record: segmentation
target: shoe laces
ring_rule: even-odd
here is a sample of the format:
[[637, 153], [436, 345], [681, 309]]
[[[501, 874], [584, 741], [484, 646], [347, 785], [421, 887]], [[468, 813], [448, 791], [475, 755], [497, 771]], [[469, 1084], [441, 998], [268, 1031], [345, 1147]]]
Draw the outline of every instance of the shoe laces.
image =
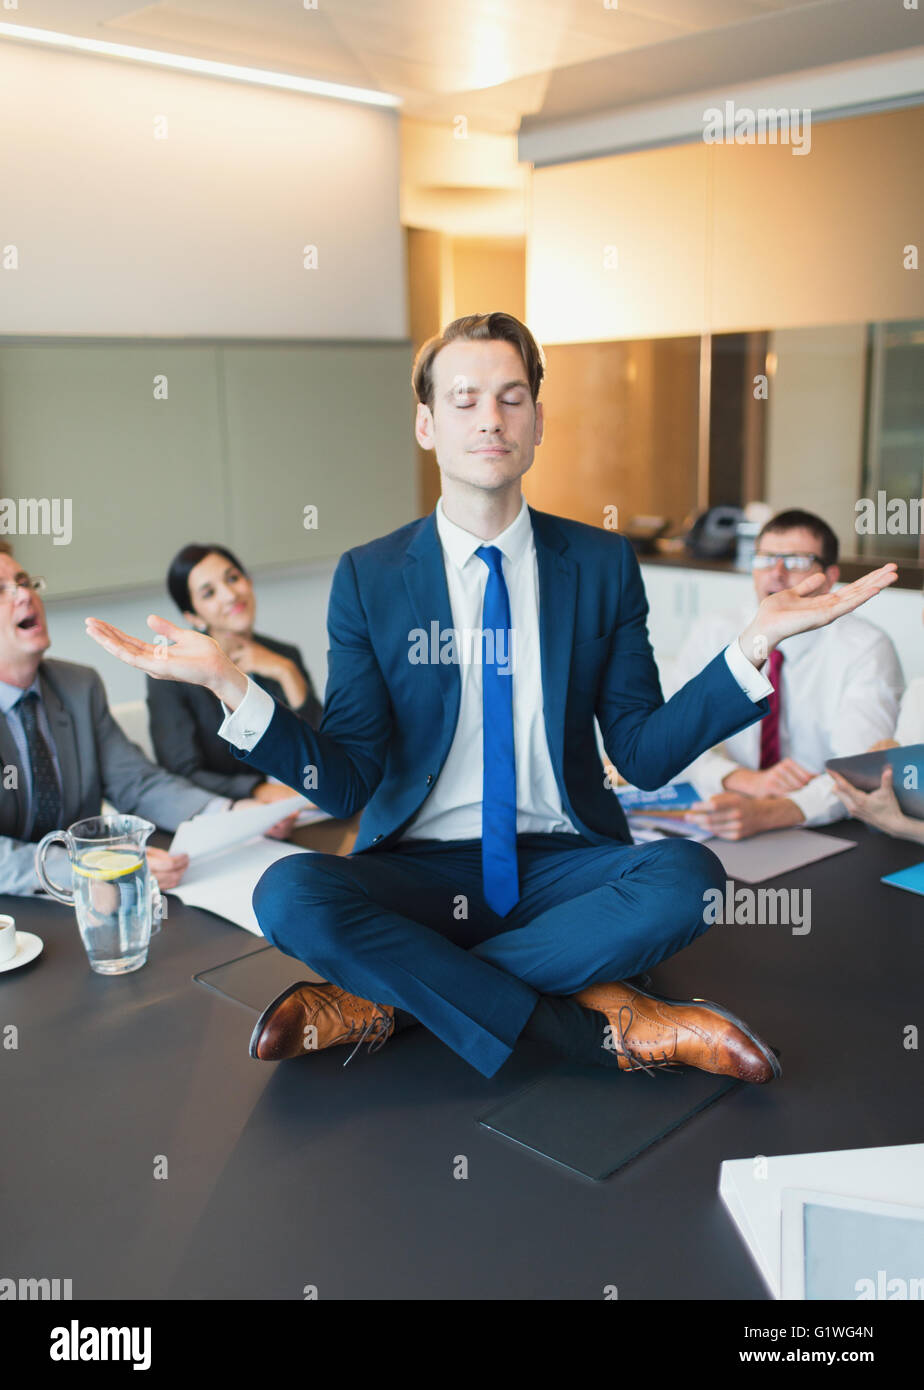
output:
[[[380, 1049], [390, 1034], [391, 1030], [391, 1022], [388, 1016], [380, 1006], [375, 1005], [376, 1010], [369, 1022], [361, 1029], [358, 1039], [342, 1067], [347, 1066], [363, 1043], [371, 1036], [370, 1044], [367, 1051], [370, 1055]], [[356, 1030], [356, 1025], [351, 1025], [347, 1038], [349, 1040]]]
[[[621, 1051], [627, 1062], [626, 1071], [642, 1070], [652, 1075], [656, 1069], [680, 1070], [679, 1064], [669, 1060], [665, 1050], [658, 1055], [652, 1049], [648, 1053], [648, 1063], [642, 1061], [640, 1057], [631, 1051], [625, 1035], [634, 1020], [634, 1011], [631, 1005], [623, 1004], [618, 1011], [615, 1024]], [[623, 1026], [622, 1017], [624, 1010], [628, 1015], [628, 1022]]]

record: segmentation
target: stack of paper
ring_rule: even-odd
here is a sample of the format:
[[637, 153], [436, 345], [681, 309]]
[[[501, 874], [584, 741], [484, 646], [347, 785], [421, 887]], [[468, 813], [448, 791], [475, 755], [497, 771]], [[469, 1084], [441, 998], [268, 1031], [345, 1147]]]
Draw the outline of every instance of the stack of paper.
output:
[[314, 809], [299, 795], [290, 799], [262, 804], [243, 810], [197, 817], [179, 825], [170, 847], [170, 852], [189, 854], [190, 864], [179, 887], [171, 890], [185, 903], [213, 912], [257, 935], [262, 935], [252, 905], [252, 895], [258, 881], [269, 865], [288, 855], [311, 852], [302, 847], [266, 837], [265, 832], [273, 825], [300, 810], [309, 812]]

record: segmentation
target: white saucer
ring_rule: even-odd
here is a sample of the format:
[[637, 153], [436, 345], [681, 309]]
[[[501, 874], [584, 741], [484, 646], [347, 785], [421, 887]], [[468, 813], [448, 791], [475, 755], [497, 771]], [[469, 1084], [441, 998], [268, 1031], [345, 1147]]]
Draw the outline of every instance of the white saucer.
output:
[[7, 960], [0, 962], [0, 973], [18, 968], [30, 962], [38, 956], [43, 949], [43, 942], [41, 938], [32, 933], [24, 931], [17, 931], [17, 950], [14, 956]]

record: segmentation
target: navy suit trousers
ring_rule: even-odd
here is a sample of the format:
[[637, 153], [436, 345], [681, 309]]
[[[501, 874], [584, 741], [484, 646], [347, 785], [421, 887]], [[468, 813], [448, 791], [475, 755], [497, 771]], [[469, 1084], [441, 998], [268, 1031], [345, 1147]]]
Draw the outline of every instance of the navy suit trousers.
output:
[[389, 849], [345, 857], [319, 853], [296, 854], [279, 860], [262, 875], [252, 900], [264, 936], [284, 953], [304, 961], [327, 980], [360, 997], [406, 1010], [487, 1078], [508, 1058], [540, 995], [570, 995], [592, 983], [622, 979], [645, 970], [682, 949], [705, 931], [704, 893], [725, 886], [725, 872], [716, 856], [702, 844], [671, 838], [637, 846], [613, 842], [600, 846], [569, 832], [517, 835], [521, 898], [505, 918], [498, 917], [482, 898], [481, 841], [404, 840]]

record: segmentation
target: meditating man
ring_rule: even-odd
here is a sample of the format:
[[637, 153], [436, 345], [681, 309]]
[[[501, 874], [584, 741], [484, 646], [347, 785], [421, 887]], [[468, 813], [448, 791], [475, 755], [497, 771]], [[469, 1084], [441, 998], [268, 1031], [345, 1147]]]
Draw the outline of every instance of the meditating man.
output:
[[543, 432], [542, 353], [525, 325], [498, 311], [458, 319], [421, 348], [414, 365], [418, 443], [435, 451], [443, 493], [432, 513], [341, 556], [333, 580], [328, 612], [329, 672], [323, 719], [317, 731], [246, 677], [211, 639], [152, 615], [147, 625], [174, 643], [162, 651], [97, 619], [87, 619], [89, 634], [112, 654], [155, 677], [206, 685], [229, 711], [219, 730], [247, 764], [309, 793], [318, 806], [340, 818], [365, 807], [353, 855], [302, 854], [284, 858], [266, 870], [253, 896], [264, 936], [328, 981], [295, 984], [267, 1005], [251, 1038], [251, 1056], [276, 1061], [347, 1042], [376, 1048], [415, 1018], [486, 1077], [494, 1075], [522, 1038], [544, 1044], [560, 1056], [627, 1069], [686, 1065], [762, 1083], [780, 1074], [776, 1057], [748, 1026], [724, 1008], [701, 1000], [667, 1001], [643, 989], [635, 978], [704, 932], [704, 894], [725, 884], [721, 863], [704, 845], [673, 839], [633, 846], [620, 805], [603, 774], [593, 730], [596, 714], [608, 756], [624, 776], [642, 788], [658, 788], [700, 753], [767, 714], [770, 686], [758, 670], [782, 638], [830, 623], [895, 580], [895, 566], [886, 566], [838, 592], [819, 595], [814, 575], [765, 599], [748, 627], [665, 704], [646, 629], [647, 602], [632, 546], [615, 532], [533, 510], [520, 490]]

